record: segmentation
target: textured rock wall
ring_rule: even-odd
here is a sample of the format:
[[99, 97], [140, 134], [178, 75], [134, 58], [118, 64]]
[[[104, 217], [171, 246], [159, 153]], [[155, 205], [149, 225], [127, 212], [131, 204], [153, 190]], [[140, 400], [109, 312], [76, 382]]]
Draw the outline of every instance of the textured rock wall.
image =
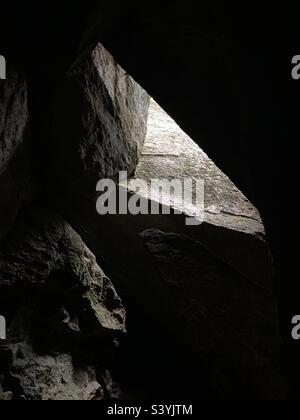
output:
[[[148, 128], [146, 139], [141, 158], [129, 186], [133, 183], [134, 188], [139, 187], [139, 196], [146, 200], [162, 202], [159, 191], [151, 190], [151, 180], [156, 179], [179, 180], [183, 183], [186, 178], [204, 181], [204, 202], [203, 215], [204, 223], [189, 230], [188, 235], [197, 236], [211, 252], [227, 262], [251, 281], [268, 290], [273, 290], [272, 279], [272, 264], [269, 247], [266, 241], [266, 233], [259, 213], [253, 205], [238, 189], [233, 183], [180, 127], [174, 121], [156, 102], [152, 100], [149, 111]], [[183, 214], [190, 215], [195, 209], [199, 212], [199, 205], [194, 206], [182, 199], [182, 192], [178, 192], [179, 198], [176, 204]], [[184, 226], [182, 230], [185, 234], [188, 230], [188, 227]], [[166, 202], [167, 206], [168, 198], [166, 194]], [[174, 203], [170, 205], [174, 210]]]
[[146, 134], [149, 97], [115, 62], [100, 44], [96, 49], [87, 56], [61, 81], [41, 87], [41, 80], [32, 78], [28, 81], [25, 75], [14, 70], [9, 70], [6, 81], [0, 81], [0, 269], [0, 313], [7, 321], [7, 340], [0, 341], [0, 399], [15, 400], [88, 400], [118, 397], [119, 391], [110, 375], [110, 367], [120, 339], [126, 332], [125, 309], [111, 281], [107, 278], [83, 240], [61, 216], [51, 210], [69, 199], [76, 190], [78, 197], [89, 196], [100, 177], [114, 176], [121, 169], [134, 172]]
[[104, 399], [105, 391], [99, 383], [100, 371], [97, 378], [96, 366], [101, 362], [105, 367], [105, 352], [113, 351], [114, 345], [113, 339], [125, 332], [125, 311], [113, 286], [98, 265], [94, 257], [74, 230], [59, 216], [40, 209], [31, 209], [21, 216], [0, 255], [0, 303], [2, 314], [7, 318], [7, 340], [0, 344], [0, 388], [5, 398], [38, 400], [53, 399]]
[[54, 190], [59, 190], [64, 201], [75, 195], [85, 197], [95, 193], [95, 186], [100, 178], [117, 178], [119, 171], [125, 170], [132, 174], [138, 162], [146, 135], [149, 100], [148, 94], [117, 64], [112, 56], [99, 44], [94, 50], [73, 67], [67, 76], [62, 87], [55, 96], [53, 107], [54, 121], [53, 119], [51, 148], [49, 152], [50, 158], [50, 183]]

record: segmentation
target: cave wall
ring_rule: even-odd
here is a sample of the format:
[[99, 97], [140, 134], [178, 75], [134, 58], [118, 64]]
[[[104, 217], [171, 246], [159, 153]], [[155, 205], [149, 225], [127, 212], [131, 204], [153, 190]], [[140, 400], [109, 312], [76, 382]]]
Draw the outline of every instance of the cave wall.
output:
[[98, 261], [81, 238], [63, 217], [63, 207], [76, 191], [78, 199], [89, 197], [100, 177], [113, 177], [120, 169], [132, 173], [138, 161], [146, 134], [149, 98], [145, 91], [119, 67], [113, 57], [100, 44], [59, 83], [47, 86], [42, 92], [40, 81], [21, 71], [9, 69], [7, 79], [0, 82], [0, 194], [1, 202], [0, 225], [0, 314], [6, 318], [6, 340], [0, 340], [0, 400], [100, 400], [120, 397], [121, 390], [111, 377], [112, 361], [120, 339], [126, 333], [126, 316], [125, 309], [113, 284], [100, 267]]
[[[116, 339], [125, 332], [125, 310], [114, 287], [98, 265], [94, 256], [87, 248], [79, 236], [63, 218], [44, 209], [35, 207], [27, 210], [21, 215], [0, 254], [0, 304], [1, 310], [7, 321], [7, 339], [0, 343], [0, 399], [13, 400], [100, 400], [108, 396], [103, 378], [105, 372], [104, 368], [109, 362], [108, 355], [114, 351], [115, 344], [112, 338]], [[104, 367], [96, 369], [101, 363]]]
[[[39, 2], [35, 0], [24, 2], [13, 0], [2, 7], [3, 22], [0, 27], [0, 51], [16, 69], [8, 75], [13, 84], [0, 85], [1, 115], [9, 116], [0, 122], [1, 144], [0, 192], [1, 202], [0, 240], [6, 238], [13, 225], [19, 209], [38, 191], [38, 196], [48, 208], [50, 203], [70, 218], [80, 207], [82, 185], [78, 174], [78, 181], [72, 186], [69, 171], [73, 170], [73, 159], [55, 162], [55, 149], [76, 155], [68, 128], [59, 131], [58, 127], [65, 118], [64, 106], [75, 111], [68, 116], [70, 122], [79, 113], [82, 99], [88, 93], [89, 105], [93, 105], [93, 94], [80, 75], [80, 66], [90, 64], [90, 72], [96, 72], [90, 54], [99, 41], [110, 51], [121, 66], [162, 105], [215, 162], [256, 205], [262, 214], [277, 265], [276, 291], [279, 297], [282, 331], [287, 339], [290, 335], [290, 320], [298, 311], [299, 284], [295, 274], [297, 251], [292, 242], [298, 235], [297, 218], [294, 211], [294, 202], [297, 189], [297, 128], [298, 92], [289, 75], [290, 60], [300, 43], [294, 14], [278, 6], [267, 7], [252, 5], [231, 6], [222, 1], [219, 5], [200, 4], [197, 14], [194, 9], [194, 2], [169, 1], [151, 4], [151, 8], [129, 2], [90, 1], [88, 6], [83, 1], [61, 3], [54, 1]], [[64, 185], [68, 187], [69, 195], [73, 197], [75, 189], [78, 193], [73, 202], [62, 198]], [[109, 104], [108, 117], [115, 107], [107, 88], [105, 107]], [[134, 156], [126, 162], [132, 172], [136, 160]], [[71, 91], [76, 101], [69, 105], [66, 97]], [[110, 129], [119, 130], [124, 128], [114, 121]], [[279, 30], [287, 20], [289, 24], [288, 31]], [[72, 134], [78, 145], [81, 139], [77, 132]], [[78, 168], [85, 164], [77, 153]], [[19, 124], [10, 128], [10, 117]], [[29, 144], [25, 140], [30, 126]], [[25, 95], [28, 88], [30, 92], [28, 103]], [[28, 161], [27, 146], [31, 157]], [[33, 173], [36, 181], [30, 181]], [[121, 157], [117, 164], [124, 163]]]
[[51, 138], [45, 146], [48, 151], [46, 162], [47, 172], [45, 176], [46, 181], [53, 194], [60, 195], [59, 200], [64, 202], [73, 201], [74, 196], [83, 198], [95, 195], [95, 187], [99, 179], [111, 178], [117, 180], [120, 171], [127, 171], [129, 176], [134, 172], [140, 156], [146, 135], [149, 103], [149, 96], [117, 63], [100, 43], [95, 49], [74, 66], [66, 76], [65, 80], [56, 88], [52, 100], [52, 109], [53, 119], [51, 127]]

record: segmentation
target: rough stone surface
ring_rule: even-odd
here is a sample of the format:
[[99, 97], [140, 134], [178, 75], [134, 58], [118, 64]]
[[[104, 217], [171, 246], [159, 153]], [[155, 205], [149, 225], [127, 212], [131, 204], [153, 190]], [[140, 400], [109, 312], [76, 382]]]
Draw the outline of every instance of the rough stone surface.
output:
[[25, 143], [29, 120], [29, 115], [27, 99], [27, 86], [25, 76], [10, 68], [8, 69], [7, 80], [0, 80], [0, 201], [1, 205], [0, 212], [0, 240], [1, 242], [12, 226], [19, 210], [28, 199], [31, 194], [33, 187], [29, 169], [28, 156]]
[[178, 179], [191, 178], [195, 180], [199, 178], [204, 179], [205, 183], [205, 222], [249, 234], [264, 235], [264, 228], [259, 213], [255, 208], [230, 180], [216, 166], [191, 138], [183, 132], [180, 128], [153, 99], [150, 106], [147, 135], [141, 158], [135, 173], [135, 178], [140, 178], [149, 181], [156, 178], [163, 179]]
[[[170, 204], [170, 196], [160, 196], [159, 191], [151, 190], [151, 180], [156, 179], [179, 180], [183, 184], [184, 179], [204, 180], [204, 189], [203, 224], [189, 229], [189, 234], [199, 237], [210, 250], [260, 286], [268, 289], [272, 288], [271, 277], [272, 272], [271, 267], [272, 263], [268, 246], [265, 239], [265, 230], [259, 212], [228, 178], [209, 158], [190, 137], [186, 135], [174, 121], [153, 99], [149, 111], [147, 136], [143, 149], [141, 158], [129, 186], [129, 191], [133, 191], [138, 187], [138, 193], [142, 199], [156, 201], [172, 208], [179, 209], [183, 215], [192, 216], [195, 211], [199, 212], [199, 207], [185, 202], [182, 198], [182, 193], [177, 197]], [[181, 225], [178, 223], [171, 228], [181, 232], [188, 229], [182, 217]], [[157, 217], [158, 228], [164, 225]], [[170, 222], [170, 216], [165, 216], [167, 226]]]
[[102, 399], [106, 389], [98, 383], [95, 366], [105, 361], [105, 352], [111, 352], [114, 347], [114, 339], [125, 332], [125, 311], [113, 286], [98, 265], [95, 258], [72, 228], [60, 216], [38, 209], [30, 209], [18, 222], [0, 254], [0, 300], [2, 314], [6, 316], [8, 326], [7, 339], [0, 347], [0, 382], [4, 395], [17, 399]]
[[[105, 394], [103, 389], [97, 380], [95, 369], [89, 366], [75, 367], [71, 355], [67, 354], [43, 356], [34, 353], [30, 345], [26, 344], [5, 345], [0, 344], [0, 363], [4, 361], [6, 362], [5, 370], [10, 368], [11, 372], [6, 375], [3, 385], [0, 384], [0, 400], [10, 400], [14, 399], [25, 400], [90, 400], [97, 399], [102, 400]], [[10, 358], [12, 366], [6, 361]]]
[[95, 192], [96, 183], [103, 178], [116, 178], [120, 170], [126, 170], [131, 174], [136, 167], [146, 135], [149, 103], [149, 96], [115, 61], [111, 55], [99, 44], [92, 53], [78, 63], [69, 73], [63, 85], [58, 91], [54, 105], [53, 140], [51, 151], [52, 160], [51, 181], [55, 188], [64, 188], [62, 195], [66, 193], [87, 196]]
[[[143, 240], [153, 257], [160, 275], [160, 282], [158, 286], [158, 279], [153, 279], [154, 286], [160, 290], [153, 312], [163, 312], [163, 321], [169, 334], [174, 334], [177, 340], [182, 341], [201, 359], [201, 363], [206, 369], [216, 391], [226, 399], [280, 399], [285, 397], [283, 380], [279, 368], [280, 340], [277, 321], [277, 312], [273, 296], [261, 293], [259, 289], [205, 250], [202, 244], [186, 236], [154, 230], [149, 230], [142, 233]], [[163, 310], [166, 301], [168, 304], [168, 311]]]

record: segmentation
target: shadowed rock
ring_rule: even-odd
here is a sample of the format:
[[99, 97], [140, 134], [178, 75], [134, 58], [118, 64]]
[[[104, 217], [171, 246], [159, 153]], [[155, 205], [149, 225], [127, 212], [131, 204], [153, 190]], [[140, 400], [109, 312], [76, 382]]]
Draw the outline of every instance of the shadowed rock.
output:
[[206, 250], [201, 243], [186, 236], [154, 230], [147, 230], [140, 235], [151, 254], [159, 272], [159, 278], [153, 279], [153, 288], [159, 288], [160, 293], [155, 303], [155, 311], [160, 313], [162, 322], [170, 335], [186, 345], [196, 356], [206, 368], [213, 387], [224, 399], [282, 399], [286, 397], [283, 377], [280, 368], [280, 339], [277, 321], [277, 310], [273, 296], [264, 293]]
[[0, 242], [12, 227], [19, 210], [32, 194], [34, 187], [30, 173], [27, 145], [25, 144], [29, 122], [29, 115], [27, 93], [27, 83], [24, 75], [10, 68], [9, 68], [7, 80], [0, 80], [0, 204]]
[[34, 209], [23, 215], [17, 224], [0, 254], [0, 299], [1, 309], [7, 320], [7, 340], [0, 348], [0, 366], [2, 391], [11, 393], [13, 398], [38, 399], [102, 399], [105, 392], [97, 381], [95, 365], [103, 362], [114, 347], [114, 339], [125, 332], [125, 311], [113, 286], [98, 265], [95, 258], [76, 233], [61, 217], [42, 210]]

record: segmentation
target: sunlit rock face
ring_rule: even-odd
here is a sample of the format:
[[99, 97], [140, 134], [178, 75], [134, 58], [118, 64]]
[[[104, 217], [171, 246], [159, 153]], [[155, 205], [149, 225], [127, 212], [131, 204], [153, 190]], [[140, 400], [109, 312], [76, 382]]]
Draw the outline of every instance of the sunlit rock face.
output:
[[200, 178], [205, 181], [205, 222], [229, 229], [256, 235], [264, 235], [264, 228], [259, 213], [249, 201], [200, 148], [174, 121], [156, 102], [152, 99], [149, 113], [147, 137], [140, 161], [135, 176], [147, 179], [156, 178], [179, 179], [190, 178], [195, 179]]
[[55, 96], [53, 109], [52, 142], [50, 152], [50, 163], [51, 171], [50, 182], [53, 189], [61, 192], [62, 200], [66, 197], [75, 196], [87, 197], [95, 192], [95, 186], [100, 178], [117, 178], [119, 171], [125, 170], [132, 174], [138, 162], [146, 136], [149, 101], [149, 96], [116, 62], [112, 56], [106, 51], [102, 45], [98, 44], [96, 48], [89, 54], [81, 59], [70, 71]]
[[[142, 155], [134, 175], [133, 182], [129, 184], [129, 190], [134, 190], [130, 186], [138, 187], [138, 193], [144, 200], [156, 200], [173, 209], [181, 210], [182, 215], [189, 216], [202, 213], [202, 224], [189, 229], [185, 225], [184, 216], [180, 225], [174, 226], [175, 231], [187, 232], [195, 236], [200, 235], [201, 239], [209, 249], [250, 279], [266, 289], [271, 290], [271, 260], [268, 246], [265, 240], [265, 230], [259, 212], [231, 181], [156, 102], [152, 99], [149, 112], [147, 137], [143, 148]], [[160, 195], [158, 191], [151, 190], [151, 182], [156, 179], [174, 181], [180, 181], [183, 186], [186, 179], [193, 180], [194, 185], [198, 179], [204, 181], [204, 193], [203, 200], [199, 202], [198, 207], [196, 201], [191, 205], [185, 202], [184, 191], [179, 191], [180, 197], [175, 200], [176, 206], [169, 196]]]
[[104, 370], [95, 370], [101, 360], [104, 369], [109, 360], [109, 354], [113, 352], [115, 345], [115, 340], [125, 332], [125, 310], [112, 284], [98, 265], [94, 256], [73, 229], [59, 216], [40, 209], [31, 209], [20, 218], [0, 254], [0, 302], [1, 310], [7, 321], [7, 340], [0, 344], [0, 398], [39, 400], [52, 399], [71, 399], [78, 400], [103, 399], [107, 392], [99, 382]]

